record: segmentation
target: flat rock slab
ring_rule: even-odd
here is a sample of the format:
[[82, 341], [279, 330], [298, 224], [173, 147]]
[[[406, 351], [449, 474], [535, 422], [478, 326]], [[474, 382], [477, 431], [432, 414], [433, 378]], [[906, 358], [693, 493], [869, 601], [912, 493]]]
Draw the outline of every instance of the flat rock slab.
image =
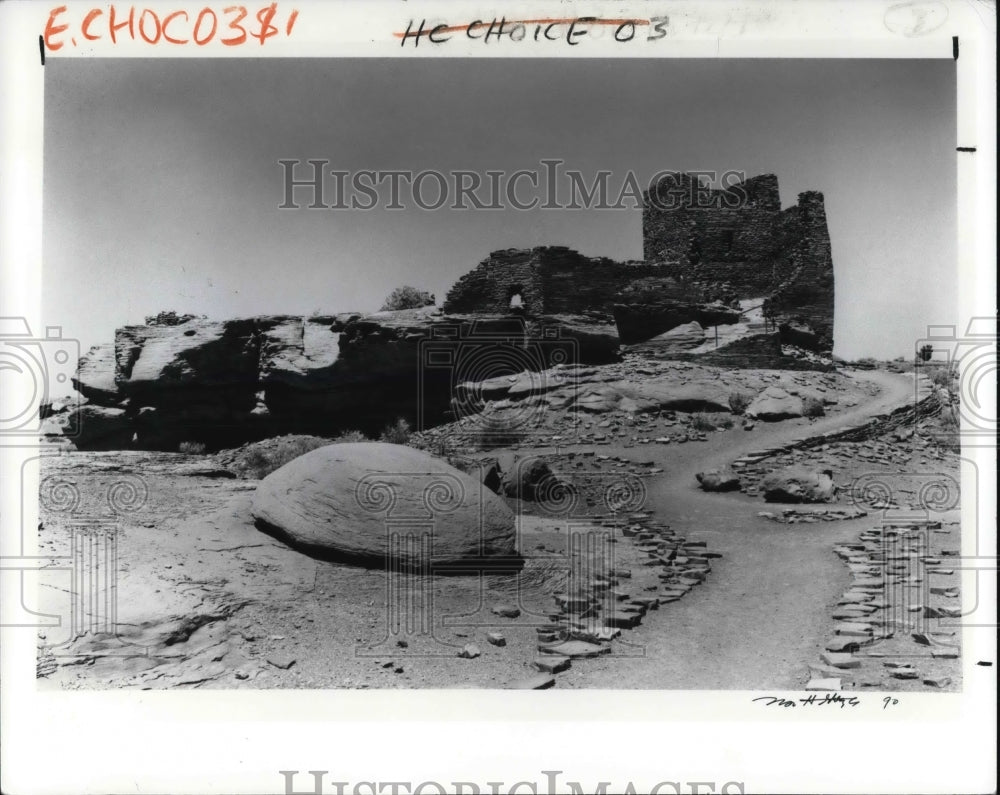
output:
[[859, 618], [863, 618], [868, 614], [862, 611], [850, 609], [841, 609], [832, 613], [832, 617], [836, 620], [844, 620], [848, 621]]
[[535, 668], [545, 673], [555, 674], [568, 670], [571, 666], [571, 658], [565, 656], [547, 655], [536, 659], [533, 664]]
[[827, 664], [836, 668], [849, 669], [860, 667], [861, 660], [848, 653], [828, 652], [821, 654], [821, 659]]
[[825, 646], [826, 651], [839, 652], [856, 652], [860, 647], [860, 643], [855, 639], [841, 636], [829, 640]]
[[603, 618], [606, 627], [622, 629], [630, 629], [638, 626], [641, 622], [641, 614], [634, 612], [616, 611], [607, 615]]
[[931, 676], [923, 678], [923, 684], [934, 687], [941, 688], [948, 687], [951, 683], [951, 678], [947, 676], [942, 676], [930, 677]]
[[588, 658], [610, 653], [610, 646], [601, 645], [578, 640], [569, 640], [557, 644], [540, 646], [540, 650], [545, 654], [558, 655], [571, 658]]
[[840, 691], [842, 688], [842, 680], [838, 678], [816, 678], [809, 681], [805, 687], [805, 691]]
[[848, 622], [844, 622], [835, 625], [835, 634], [840, 636], [864, 638], [870, 637], [873, 633], [873, 628], [868, 624]]

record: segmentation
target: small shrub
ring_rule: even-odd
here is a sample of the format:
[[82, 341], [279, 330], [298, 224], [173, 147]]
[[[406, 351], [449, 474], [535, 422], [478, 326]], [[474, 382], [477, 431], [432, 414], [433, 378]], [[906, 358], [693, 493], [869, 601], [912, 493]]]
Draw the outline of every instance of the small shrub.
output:
[[955, 373], [952, 368], [946, 367], [937, 368], [932, 371], [930, 375], [930, 379], [935, 385], [945, 387], [950, 389], [955, 379]]
[[369, 441], [368, 437], [360, 431], [356, 430], [348, 430], [341, 433], [331, 441], [334, 443], [357, 443]]
[[398, 417], [395, 423], [386, 426], [382, 431], [380, 437], [380, 441], [393, 444], [404, 445], [408, 443], [412, 434], [411, 428], [406, 420]]
[[728, 399], [728, 403], [733, 414], [742, 415], [753, 399], [750, 394], [742, 391], [734, 391], [729, 394]]
[[206, 449], [206, 445], [204, 443], [191, 441], [180, 442], [178, 449], [180, 453], [198, 455], [205, 453]]
[[715, 430], [715, 425], [711, 422], [705, 414], [698, 413], [691, 416], [691, 426], [694, 430], [707, 432]]
[[331, 439], [311, 436], [287, 436], [265, 440], [247, 445], [236, 451], [227, 467], [241, 477], [253, 479], [261, 479], [292, 460], [314, 449], [331, 444]]
[[176, 311], [162, 311], [156, 315], [146, 316], [145, 321], [146, 325], [161, 326], [175, 326], [183, 324], [196, 319], [205, 319], [205, 315], [198, 316], [191, 314], [178, 315]]
[[714, 431], [718, 429], [727, 429], [732, 427], [734, 423], [731, 416], [723, 413], [711, 413], [699, 412], [692, 415], [690, 421], [692, 429], [702, 432], [707, 432]]
[[436, 300], [433, 294], [420, 290], [408, 285], [404, 285], [393, 290], [385, 299], [380, 311], [392, 311], [419, 308], [435, 304]]
[[809, 396], [803, 399], [803, 416], [812, 418], [825, 416], [825, 406], [822, 400], [813, 396]]

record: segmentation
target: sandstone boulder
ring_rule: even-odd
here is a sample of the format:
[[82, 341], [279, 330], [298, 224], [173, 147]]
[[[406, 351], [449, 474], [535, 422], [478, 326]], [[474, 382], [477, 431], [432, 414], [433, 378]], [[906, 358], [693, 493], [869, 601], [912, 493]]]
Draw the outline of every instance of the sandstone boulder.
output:
[[729, 412], [729, 398], [730, 390], [725, 382], [712, 379], [699, 380], [695, 379], [679, 384], [674, 376], [657, 379], [650, 379], [637, 385], [635, 389], [635, 397], [640, 410], [647, 411], [659, 410]]
[[501, 492], [509, 497], [530, 501], [534, 501], [544, 498], [548, 490], [556, 486], [557, 480], [550, 467], [544, 459], [536, 456], [518, 457], [511, 453], [506, 453], [497, 458], [502, 474]]
[[832, 503], [836, 497], [836, 487], [829, 471], [819, 472], [812, 472], [793, 467], [772, 473], [765, 478], [762, 485], [765, 501], [780, 503]]
[[734, 472], [727, 470], [714, 470], [709, 472], [697, 473], [695, 476], [702, 490], [709, 492], [718, 492], [739, 491], [741, 484], [740, 477]]
[[337, 444], [321, 447], [291, 461], [262, 480], [253, 498], [252, 513], [260, 528], [310, 554], [353, 564], [380, 567], [389, 562], [408, 570], [422, 566], [445, 567], [476, 562], [511, 567], [518, 565], [513, 514], [504, 502], [478, 482], [445, 461], [409, 447], [374, 442]]
[[791, 394], [779, 387], [773, 386], [767, 388], [752, 401], [745, 411], [745, 415], [765, 421], [778, 421], [803, 416], [804, 408], [803, 401], [800, 396]]

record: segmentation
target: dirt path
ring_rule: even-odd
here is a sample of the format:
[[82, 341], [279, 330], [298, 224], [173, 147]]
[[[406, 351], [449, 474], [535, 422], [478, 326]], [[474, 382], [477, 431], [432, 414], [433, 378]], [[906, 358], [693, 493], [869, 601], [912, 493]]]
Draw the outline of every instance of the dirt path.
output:
[[670, 604], [633, 633], [635, 642], [645, 646], [645, 657], [592, 661], [573, 682], [573, 686], [602, 688], [619, 687], [658, 689], [756, 689], [801, 687], [808, 677], [808, 661], [815, 661], [830, 628], [829, 609], [850, 581], [847, 569], [832, 551], [833, 544], [853, 538], [870, 523], [870, 519], [829, 523], [785, 525], [758, 518], [761, 502], [750, 497], [702, 493], [696, 486], [693, 473], [719, 467], [747, 452], [790, 442], [804, 434], [815, 435], [859, 423], [913, 400], [913, 381], [908, 377], [873, 371], [855, 376], [882, 388], [877, 398], [835, 416], [816, 421], [757, 425], [742, 444], [729, 433], [725, 442], [673, 447], [662, 458], [667, 471], [649, 482], [649, 507], [683, 534], [706, 540], [710, 549], [723, 553], [706, 583], [677, 602]]

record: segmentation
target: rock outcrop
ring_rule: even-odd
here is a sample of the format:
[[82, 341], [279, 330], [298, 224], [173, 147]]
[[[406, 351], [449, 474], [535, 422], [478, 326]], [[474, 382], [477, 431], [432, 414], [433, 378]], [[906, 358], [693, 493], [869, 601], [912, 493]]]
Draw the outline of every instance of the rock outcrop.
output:
[[511, 453], [505, 453], [497, 460], [501, 473], [501, 490], [506, 496], [522, 500], [535, 501], [545, 496], [549, 490], [556, 487], [557, 480], [549, 465], [543, 458], [536, 456], [518, 457]]
[[636, 379], [621, 378], [597, 368], [558, 367], [541, 373], [528, 373], [480, 382], [465, 382], [456, 387], [456, 398], [469, 414], [488, 408], [503, 409], [514, 407], [546, 406], [563, 409], [577, 409], [588, 414], [601, 414], [617, 410], [633, 413], [668, 410], [730, 412], [729, 400], [730, 388], [723, 380], [704, 377], [680, 378], [673, 372]]
[[591, 317], [561, 315], [529, 318], [513, 315], [446, 315], [431, 307], [403, 311], [309, 317], [271, 316], [217, 322], [186, 316], [118, 329], [114, 346], [98, 346], [81, 358], [74, 384], [86, 400], [69, 422], [79, 421], [81, 429], [72, 441], [81, 447], [135, 446], [140, 448], [172, 450], [186, 440], [217, 448], [287, 433], [333, 435], [352, 428], [374, 434], [401, 416], [414, 427], [429, 427], [452, 417], [452, 387], [465, 379], [521, 371], [540, 371], [558, 364], [614, 362], [618, 357], [619, 344], [614, 324]]
[[803, 416], [804, 404], [800, 396], [791, 394], [780, 387], [768, 387], [749, 404], [745, 411], [746, 416], [766, 421], [779, 421]]
[[444, 461], [409, 447], [372, 442], [353, 444], [333, 444], [312, 451], [292, 461], [264, 478], [254, 494], [251, 511], [259, 527], [294, 547], [315, 556], [363, 566], [424, 570], [473, 565], [516, 569], [522, 564], [516, 550], [514, 516], [503, 500], [474, 479]]
[[779, 503], [824, 503], [833, 502], [836, 497], [836, 488], [830, 472], [810, 472], [796, 467], [792, 467], [772, 473], [765, 478], [762, 485], [765, 501]]
[[714, 470], [707, 472], [700, 472], [695, 475], [701, 489], [708, 492], [723, 492], [736, 491], [740, 490], [741, 482], [740, 476], [729, 470]]

